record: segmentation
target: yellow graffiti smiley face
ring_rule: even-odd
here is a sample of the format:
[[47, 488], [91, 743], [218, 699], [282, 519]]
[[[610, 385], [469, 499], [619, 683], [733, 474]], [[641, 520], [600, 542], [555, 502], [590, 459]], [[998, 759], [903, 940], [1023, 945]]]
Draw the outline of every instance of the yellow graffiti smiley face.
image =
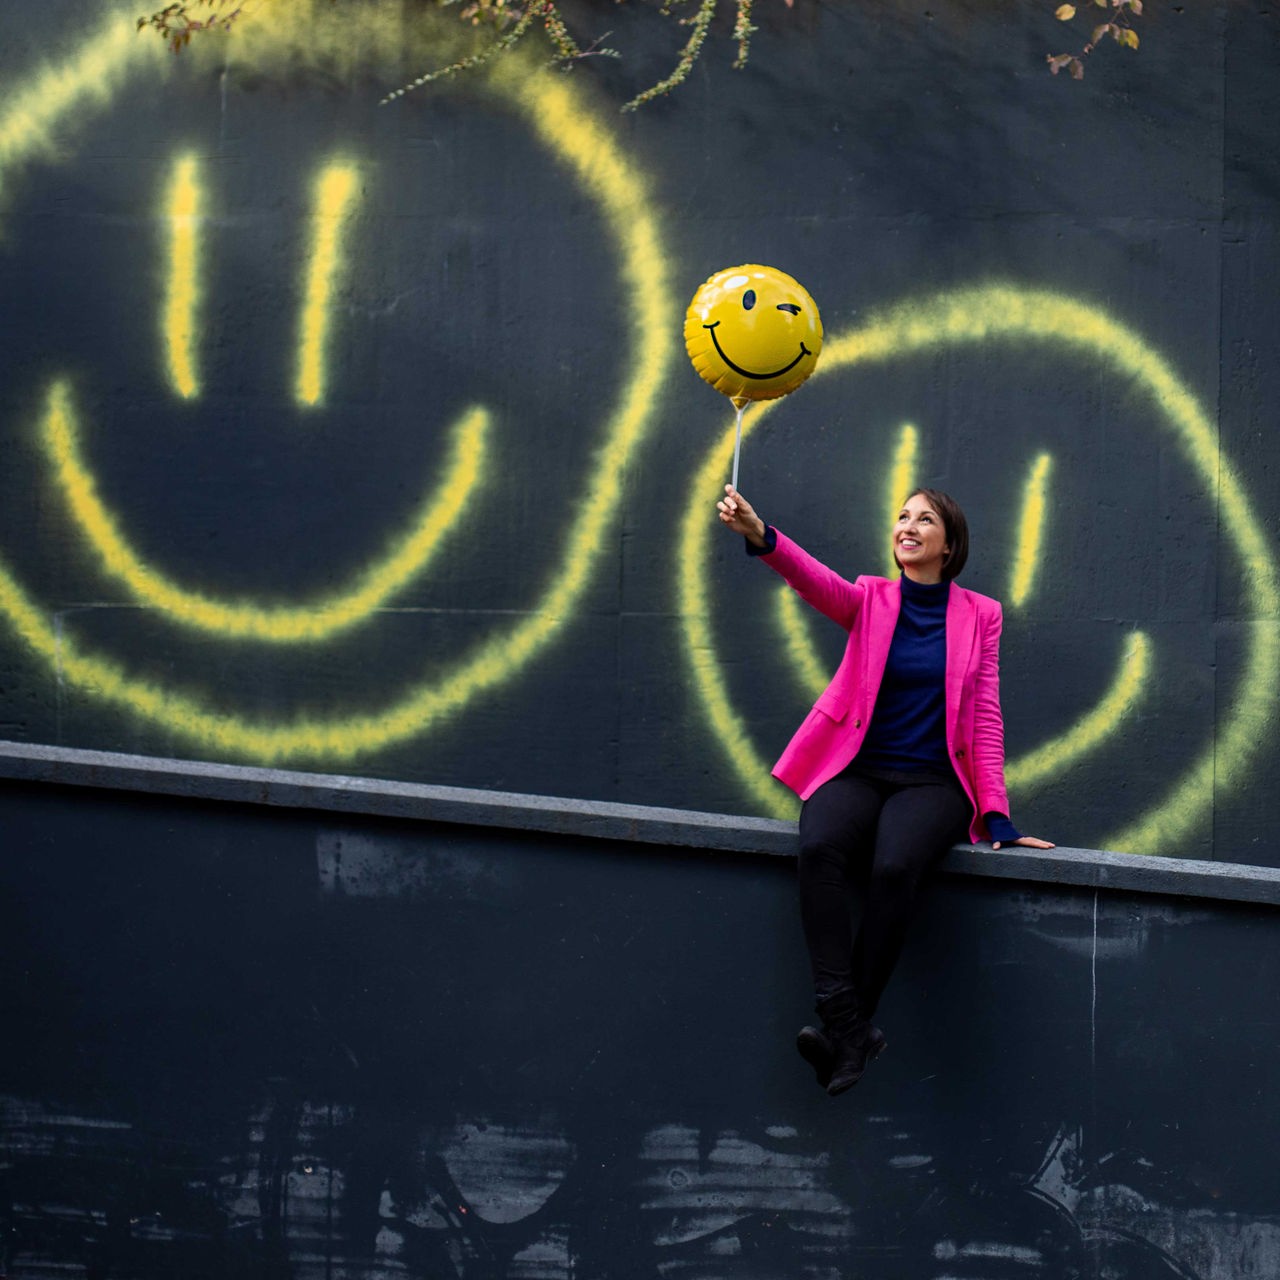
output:
[[[656, 394], [673, 353], [675, 323], [660, 232], [645, 184], [574, 82], [517, 59], [483, 87], [499, 115], [513, 116], [561, 171], [604, 235], [603, 256], [616, 264], [615, 295], [637, 300], [622, 310], [615, 368], [603, 371], [590, 410], [600, 421], [598, 446], [590, 452], [566, 521], [546, 534], [551, 566], [522, 570], [509, 608], [472, 609], [447, 646], [421, 645], [390, 695], [378, 691], [378, 646], [366, 628], [439, 565], [442, 543], [477, 506], [482, 483], [496, 484], [495, 435], [520, 433], [520, 388], [510, 388], [507, 407], [461, 406], [445, 436], [438, 475], [396, 531], [375, 538], [371, 556], [354, 572], [316, 574], [325, 587], [301, 593], [210, 588], [173, 564], [162, 541], [140, 539], [96, 467], [91, 442], [116, 426], [89, 407], [75, 370], [49, 356], [27, 402], [39, 406], [30, 423], [62, 500], [77, 552], [138, 607], [134, 635], [108, 630], [114, 648], [85, 639], [93, 619], [64, 620], [34, 597], [11, 566], [0, 559], [0, 611], [12, 632], [57, 674], [58, 686], [125, 711], [206, 752], [268, 760], [348, 760], [423, 734], [517, 674], [563, 632], [593, 576], [618, 505], [624, 469], [651, 425]], [[340, 329], [355, 309], [339, 299], [353, 226], [370, 175], [341, 154], [327, 158], [307, 185], [296, 315], [278, 374], [294, 423], [270, 425], [281, 433], [350, 422], [364, 451], [381, 443], [368, 434], [363, 390], [348, 390], [345, 410], [329, 408], [343, 390], [333, 369], [346, 348]], [[139, 38], [130, 9], [93, 33], [60, 64], [0, 98], [0, 190], [11, 195], [17, 175], [45, 158], [65, 158], [65, 128], [80, 127], [140, 73], [181, 77], [201, 64], [174, 65], [156, 41]], [[156, 256], [164, 282], [147, 346], [159, 349], [160, 390], [138, 383], [138, 397], [167, 396], [170, 416], [183, 423], [214, 385], [199, 317], [207, 312], [209, 204], [216, 192], [203, 159], [176, 144], [160, 195], [165, 233]], [[316, 701], [315, 680], [302, 679], [297, 709], [275, 714], [239, 708], [209, 674], [255, 664], [272, 688], [288, 660], [336, 643], [343, 632], [354, 633], [335, 663], [375, 673], [356, 707]], [[284, 5], [274, 6], [235, 48], [249, 60], [258, 40], [265, 65], [304, 30]], [[404, 31], [396, 5], [372, 5], [357, 27], [371, 54], [393, 56]], [[146, 664], [147, 643], [160, 629], [200, 641], [199, 662]], [[435, 366], [410, 354], [392, 369], [439, 380]], [[457, 300], [445, 294], [429, 313], [457, 326]], [[433, 446], [416, 413], [399, 438]], [[552, 389], [573, 384], [568, 360], [546, 375]], [[444, 607], [412, 610], [435, 616], [462, 612], [446, 594]], [[241, 569], [267, 583], [262, 562]], [[218, 518], [224, 526], [236, 523], [234, 504]], [[217, 436], [203, 445], [217, 455]]]
[[818, 310], [810, 294], [793, 278], [773, 268], [750, 264], [717, 272], [698, 289], [687, 311], [684, 332], [687, 351], [699, 376], [733, 401], [774, 399], [788, 394], [812, 374], [822, 347], [823, 330]]
[[[1196, 487], [1220, 509], [1225, 545], [1247, 593], [1252, 619], [1237, 678], [1219, 696], [1220, 714], [1207, 740], [1133, 807], [1106, 812], [1109, 826], [1099, 838], [1107, 848], [1146, 853], [1177, 853], [1190, 834], [1202, 830], [1225, 788], [1239, 785], [1273, 731], [1280, 680], [1280, 564], [1254, 513], [1257, 502], [1221, 447], [1216, 426], [1193, 391], [1139, 333], [1092, 304], [1050, 291], [1002, 285], [973, 287], [899, 304], [829, 342], [820, 383], [873, 371], [886, 379], [894, 367], [987, 352], [1051, 353], [1058, 359], [1084, 359], [1127, 391], [1129, 413], [1168, 441]], [[759, 627], [716, 636], [710, 567], [719, 536], [708, 512], [735, 443], [730, 426], [711, 447], [693, 480], [677, 550], [685, 650], [703, 716], [743, 789], [763, 811], [784, 818], [795, 814], [795, 798], [770, 776], [771, 752], [761, 744], [758, 723], [742, 711], [754, 692], [741, 669], [753, 655], [766, 655], [770, 675], [787, 665], [810, 701], [823, 690], [832, 668], [831, 653], [818, 657], [808, 624], [789, 589], [778, 587], [776, 612], [763, 623], [775, 642], [762, 641]], [[1076, 765], [1096, 752], [1140, 739], [1140, 721], [1154, 717], [1162, 693], [1176, 728], [1167, 739], [1180, 744], [1190, 733], [1182, 708], [1170, 694], [1179, 684], [1163, 674], [1176, 659], [1176, 646], [1161, 642], [1156, 620], [1136, 614], [1103, 662], [1085, 649], [1073, 648], [1071, 662], [1084, 670], [1110, 673], [1092, 704], [1045, 723], [1038, 714], [1060, 680], [1040, 662], [1030, 714], [1038, 740], [1009, 759], [1008, 778], [1014, 806], [1038, 788], [1071, 790], [1076, 807], [1093, 798], [1073, 786]], [[1028, 454], [1020, 504], [1015, 487], [1003, 488], [1003, 457], [987, 505], [1015, 513], [1007, 582], [994, 585], [1009, 614], [1025, 607], [1042, 575], [1052, 453], [1038, 449]], [[926, 475], [920, 428], [907, 423], [890, 451], [875, 530], [878, 547], [907, 492]], [[743, 436], [778, 428], [778, 406], [767, 403], [746, 414]], [[1108, 526], [1097, 505], [1083, 505], [1073, 522], [1080, 527]], [[804, 492], [800, 500], [822, 506], [822, 483]], [[897, 575], [888, 554], [867, 571]], [[845, 461], [828, 439], [829, 466]], [[983, 386], [984, 403], [993, 399], [1000, 385]], [[749, 635], [749, 655], [743, 652], [740, 635]]]

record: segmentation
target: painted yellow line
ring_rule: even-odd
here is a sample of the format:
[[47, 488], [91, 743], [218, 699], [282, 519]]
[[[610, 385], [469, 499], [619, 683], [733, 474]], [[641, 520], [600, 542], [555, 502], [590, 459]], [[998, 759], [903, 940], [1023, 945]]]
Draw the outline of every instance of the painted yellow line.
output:
[[[19, 166], [54, 150], [56, 129], [89, 117], [109, 100], [128, 74], [142, 64], [164, 68], [164, 51], [160, 40], [140, 38], [133, 16], [117, 15], [107, 19], [80, 42], [76, 53], [34, 76], [6, 98], [0, 108], [0, 179], [8, 179]], [[0, 195], [7, 195], [6, 183], [0, 180]]]
[[1129, 636], [1113, 685], [1092, 709], [1083, 716], [1067, 731], [1006, 765], [1006, 782], [1011, 789], [1032, 790], [1040, 784], [1061, 776], [1065, 768], [1088, 754], [1119, 730], [1141, 697], [1151, 672], [1151, 644], [1143, 632], [1134, 632]]
[[[731, 465], [736, 431], [731, 421], [708, 453], [695, 478], [680, 526], [677, 568], [678, 607], [681, 618], [684, 649], [708, 734], [715, 740], [756, 804], [769, 816], [786, 819], [795, 817], [799, 806], [794, 794], [770, 776], [769, 767], [755, 746], [746, 720], [735, 710], [710, 625], [715, 613], [707, 570], [711, 535], [720, 528], [714, 512]], [[743, 441], [748, 438], [770, 401], [748, 407], [742, 418]]]
[[1021, 608], [1031, 593], [1038, 567], [1047, 507], [1047, 490], [1052, 461], [1050, 454], [1042, 453], [1033, 464], [1024, 488], [1023, 501], [1015, 542], [1015, 550], [1008, 601], [1014, 608]]
[[331, 301], [342, 260], [340, 236], [352, 207], [357, 188], [357, 172], [351, 165], [340, 164], [327, 166], [316, 179], [309, 256], [299, 327], [298, 368], [295, 397], [299, 403], [314, 407], [323, 400], [326, 382], [326, 353], [330, 327]]
[[67, 385], [58, 382], [51, 390], [40, 436], [56, 478], [76, 522], [104, 572], [120, 580], [138, 602], [160, 610], [182, 625], [222, 635], [282, 643], [319, 641], [364, 620], [428, 565], [442, 538], [454, 528], [481, 477], [489, 419], [484, 409], [472, 408], [451, 428], [452, 446], [442, 479], [410, 523], [409, 531], [395, 540], [382, 558], [359, 574], [353, 584], [327, 597], [300, 604], [265, 604], [248, 601], [227, 602], [178, 585], [144, 562], [122, 532], [120, 522], [101, 499], [95, 479], [81, 454], [78, 428]]
[[[882, 535], [887, 540], [901, 510], [902, 505], [916, 482], [918, 471], [919, 432], [912, 424], [903, 424], [886, 483], [885, 500], [886, 519]], [[891, 549], [886, 553], [885, 572], [888, 577], [896, 577], [899, 571]]]
[[167, 215], [170, 227], [170, 266], [162, 317], [162, 327], [169, 379], [176, 392], [184, 398], [192, 398], [200, 392], [194, 358], [196, 313], [198, 301], [197, 235], [201, 196], [196, 157], [188, 155], [176, 161], [167, 199]]
[[[1004, 343], [1046, 345], [1091, 358], [1150, 404], [1212, 500], [1215, 496], [1245, 589], [1252, 623], [1242, 670], [1219, 722], [1202, 726], [1207, 742], [1153, 806], [1105, 842], [1110, 848], [1138, 852], [1177, 852], [1178, 842], [1205, 820], [1218, 796], [1242, 784], [1262, 744], [1275, 736], [1274, 709], [1280, 689], [1280, 570], [1261, 523], [1254, 518], [1244, 486], [1220, 448], [1217, 430], [1200, 403], [1163, 357], [1137, 333], [1089, 304], [1055, 293], [1009, 285], [989, 285], [953, 291], [896, 306], [841, 337], [829, 339], [814, 377], [829, 377], [850, 366], [882, 363], [917, 353]], [[754, 745], [724, 680], [709, 623], [710, 597], [705, 568], [714, 527], [713, 506], [732, 442], [731, 429], [716, 442], [695, 477], [677, 548], [680, 602], [687, 659], [705, 718], [745, 788], [765, 812], [780, 813], [793, 807], [779, 800], [766, 763]], [[744, 437], [759, 426], [781, 401], [763, 402], [743, 419]]]
[[805, 607], [792, 589], [784, 584], [780, 588], [778, 598], [778, 620], [784, 639], [787, 656], [797, 677], [811, 700], [815, 700], [825, 689], [830, 677], [818, 659], [805, 618]]

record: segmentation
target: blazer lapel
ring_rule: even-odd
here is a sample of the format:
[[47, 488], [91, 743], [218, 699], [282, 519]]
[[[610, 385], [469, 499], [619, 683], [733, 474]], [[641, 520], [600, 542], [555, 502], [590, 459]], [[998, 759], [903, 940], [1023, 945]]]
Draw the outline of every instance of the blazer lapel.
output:
[[875, 583], [877, 607], [868, 611], [869, 625], [867, 632], [863, 658], [863, 688], [868, 691], [868, 706], [873, 705], [881, 684], [901, 607], [901, 587], [899, 581], [881, 580]]
[[969, 666], [976, 635], [976, 609], [967, 592], [953, 583], [949, 592], [946, 622], [946, 676], [947, 734], [949, 742], [953, 742], [963, 686]]

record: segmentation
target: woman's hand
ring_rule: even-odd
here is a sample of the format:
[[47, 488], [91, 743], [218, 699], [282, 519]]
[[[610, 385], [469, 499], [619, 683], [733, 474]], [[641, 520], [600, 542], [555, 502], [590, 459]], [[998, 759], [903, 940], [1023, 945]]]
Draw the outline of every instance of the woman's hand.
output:
[[732, 484], [725, 484], [726, 496], [717, 503], [718, 518], [726, 527], [744, 536], [756, 547], [764, 547], [766, 526], [746, 499], [733, 488]]
[[1055, 844], [1035, 837], [1023, 836], [1015, 841], [1003, 842], [993, 842], [992, 849], [999, 850], [1003, 844], [1016, 845], [1045, 850], [1055, 848]]

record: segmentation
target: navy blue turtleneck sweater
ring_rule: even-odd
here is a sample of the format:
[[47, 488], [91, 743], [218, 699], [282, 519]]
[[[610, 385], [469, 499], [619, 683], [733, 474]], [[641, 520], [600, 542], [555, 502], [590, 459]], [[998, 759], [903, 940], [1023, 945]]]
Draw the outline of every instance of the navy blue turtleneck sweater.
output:
[[945, 730], [946, 618], [950, 581], [933, 584], [917, 583], [904, 575], [901, 579], [901, 607], [871, 721], [858, 758], [862, 764], [875, 768], [909, 772], [950, 770]]
[[[856, 760], [871, 769], [905, 772], [951, 772], [945, 729], [946, 617], [951, 582], [919, 584], [901, 575], [901, 606], [872, 719]], [[992, 812], [983, 815], [992, 841], [1013, 842], [1021, 836], [1006, 815]], [[744, 540], [749, 555], [764, 556], [776, 549], [776, 530], [766, 525], [765, 546], [761, 549]]]

